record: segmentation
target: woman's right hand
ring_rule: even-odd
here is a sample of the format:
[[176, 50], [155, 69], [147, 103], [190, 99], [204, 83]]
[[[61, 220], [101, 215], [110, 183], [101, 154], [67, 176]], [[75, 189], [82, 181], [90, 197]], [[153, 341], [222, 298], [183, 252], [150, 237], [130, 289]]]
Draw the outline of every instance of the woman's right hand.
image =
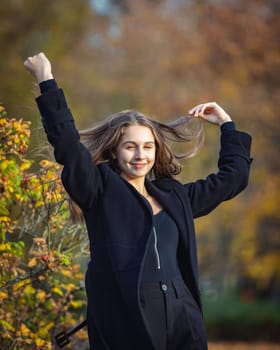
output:
[[40, 53], [31, 57], [28, 57], [24, 63], [25, 68], [35, 77], [38, 83], [48, 80], [53, 78], [50, 61], [47, 58], [44, 53]]

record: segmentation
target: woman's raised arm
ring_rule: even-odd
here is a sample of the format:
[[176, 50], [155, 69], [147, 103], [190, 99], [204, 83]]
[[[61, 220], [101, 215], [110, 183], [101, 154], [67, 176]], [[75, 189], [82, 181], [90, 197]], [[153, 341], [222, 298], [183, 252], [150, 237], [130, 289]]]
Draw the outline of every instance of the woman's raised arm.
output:
[[189, 112], [189, 114], [221, 127], [221, 146], [218, 163], [218, 172], [211, 174], [205, 179], [184, 185], [191, 203], [194, 217], [206, 215], [223, 201], [231, 199], [238, 194], [247, 186], [251, 161], [250, 154], [251, 140], [251, 136], [246, 133], [236, 130], [235, 125], [232, 121], [230, 116], [215, 102], [209, 102], [193, 107]]
[[63, 165], [62, 180], [64, 187], [74, 201], [82, 208], [86, 208], [92, 205], [93, 201], [102, 188], [103, 183], [97, 166], [93, 162], [90, 153], [80, 141], [79, 133], [75, 126], [74, 119], [66, 101], [63, 91], [57, 86], [52, 73], [51, 63], [42, 52], [37, 55], [30, 57], [24, 62], [24, 66], [38, 82], [42, 93], [36, 100], [42, 119], [43, 125], [49, 141], [54, 148], [54, 154], [57, 162]]

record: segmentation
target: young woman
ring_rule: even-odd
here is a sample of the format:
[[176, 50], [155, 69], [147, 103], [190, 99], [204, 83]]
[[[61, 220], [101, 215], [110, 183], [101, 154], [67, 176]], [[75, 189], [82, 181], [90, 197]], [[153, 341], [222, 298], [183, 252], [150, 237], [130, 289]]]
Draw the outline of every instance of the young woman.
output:
[[40, 85], [41, 95], [36, 99], [48, 139], [53, 146], [56, 159], [63, 166], [62, 181], [72, 200], [80, 207], [86, 223], [90, 242], [91, 257], [86, 275], [86, 288], [88, 300], [88, 311], [87, 316], [90, 347], [95, 350], [111, 349], [122, 350], [169, 350], [173, 349], [197, 350], [208, 349], [203, 324], [199, 289], [196, 244], [193, 219], [207, 214], [223, 201], [233, 198], [246, 187], [249, 175], [251, 138], [248, 134], [237, 131], [229, 115], [213, 101], [196, 106], [188, 112], [191, 116], [205, 120], [221, 127], [221, 146], [217, 173], [192, 183], [182, 184], [173, 178], [182, 170], [167, 141], [171, 139], [179, 141], [193, 139], [193, 134], [180, 131], [188, 119], [183, 118], [168, 124], [157, 122], [136, 111], [123, 111], [111, 116], [98, 126], [81, 134], [85, 143], [80, 143], [80, 137], [62, 91], [53, 78], [50, 61], [41, 53], [27, 59], [24, 64]]

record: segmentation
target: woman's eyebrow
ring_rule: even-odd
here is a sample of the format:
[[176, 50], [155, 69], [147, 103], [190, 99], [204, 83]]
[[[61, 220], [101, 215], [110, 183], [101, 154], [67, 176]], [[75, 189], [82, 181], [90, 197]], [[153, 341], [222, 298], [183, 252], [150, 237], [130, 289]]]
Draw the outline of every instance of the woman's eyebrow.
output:
[[[128, 143], [135, 144], [139, 143], [138, 142], [130, 140], [125, 141], [123, 143], [124, 145]], [[155, 141], [145, 141], [144, 144], [155, 144]]]

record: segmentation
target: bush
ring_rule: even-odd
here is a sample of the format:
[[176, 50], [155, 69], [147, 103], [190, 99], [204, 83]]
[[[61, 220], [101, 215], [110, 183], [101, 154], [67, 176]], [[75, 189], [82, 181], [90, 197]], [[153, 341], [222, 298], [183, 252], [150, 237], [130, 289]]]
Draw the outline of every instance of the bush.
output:
[[[87, 253], [87, 239], [84, 226], [80, 225], [73, 226], [70, 221], [67, 199], [60, 180], [60, 168], [56, 163], [46, 160], [41, 160], [37, 171], [31, 171], [34, 162], [26, 157], [26, 153], [30, 138], [30, 123], [21, 119], [8, 118], [5, 109], [0, 105], [0, 286], [0, 348], [20, 350], [29, 349], [51, 349], [54, 342], [54, 335], [59, 332], [59, 324], [69, 327], [84, 319], [85, 311], [85, 294], [83, 284], [83, 274], [80, 270], [80, 265], [72, 263], [72, 257], [74, 253], [81, 252]], [[81, 338], [80, 344], [85, 343], [87, 337], [84, 330], [76, 334]]]
[[236, 294], [232, 293], [228, 293], [219, 296], [203, 297], [204, 313], [204, 317], [209, 339], [216, 340], [231, 340], [260, 341], [276, 341], [280, 340], [279, 330], [280, 326], [280, 320], [279, 305], [277, 302], [266, 300], [259, 300], [257, 299], [247, 300]]

